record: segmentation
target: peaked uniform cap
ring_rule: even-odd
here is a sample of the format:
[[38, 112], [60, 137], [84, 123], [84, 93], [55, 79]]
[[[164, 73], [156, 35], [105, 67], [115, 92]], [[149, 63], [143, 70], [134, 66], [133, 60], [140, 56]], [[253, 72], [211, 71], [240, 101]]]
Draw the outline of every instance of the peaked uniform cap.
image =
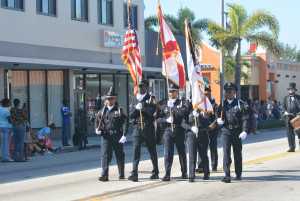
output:
[[237, 86], [233, 83], [226, 83], [224, 86], [224, 90], [231, 89], [235, 89], [237, 92], [238, 90]]

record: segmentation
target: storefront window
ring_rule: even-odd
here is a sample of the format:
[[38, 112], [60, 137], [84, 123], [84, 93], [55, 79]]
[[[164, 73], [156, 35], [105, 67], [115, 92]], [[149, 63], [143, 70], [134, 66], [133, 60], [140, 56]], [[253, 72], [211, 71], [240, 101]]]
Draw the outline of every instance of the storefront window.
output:
[[41, 128], [45, 126], [46, 124], [46, 82], [45, 71], [30, 71], [29, 77], [30, 85], [30, 117], [31, 127], [34, 128]]
[[127, 113], [127, 106], [128, 105], [127, 100], [127, 93], [128, 95], [127, 88], [127, 80], [126, 75], [115, 75], [115, 91], [118, 95], [117, 99], [119, 106], [123, 108]]
[[19, 99], [20, 101], [20, 107], [22, 107], [25, 102], [27, 110], [28, 108], [28, 97], [27, 82], [28, 84], [27, 76], [27, 72], [25, 71], [10, 71], [11, 76], [10, 76], [11, 78], [9, 82], [11, 83], [11, 103], [13, 107], [13, 100], [15, 99]]
[[61, 71], [48, 71], [47, 73], [47, 77], [48, 97], [48, 120], [49, 124], [51, 123], [55, 123], [57, 127], [62, 127], [62, 122], [61, 109], [63, 97], [63, 72]]
[[134, 94], [134, 84], [132, 78], [131, 80], [131, 76], [129, 76], [128, 80], [128, 84], [129, 88], [128, 86], [129, 93], [128, 91], [129, 97], [129, 104], [131, 104], [133, 99], [135, 95]]
[[87, 111], [87, 124], [91, 124], [90, 125], [94, 124], [94, 120], [96, 115], [101, 108], [101, 98], [99, 90], [100, 82], [99, 78], [99, 74], [87, 74], [86, 77], [86, 83], [87, 95], [86, 93], [87, 99], [87, 105], [86, 103]]
[[73, 78], [73, 83], [74, 89], [78, 89], [81, 90], [85, 88], [84, 83], [84, 77], [81, 73], [80, 75], [74, 75]]

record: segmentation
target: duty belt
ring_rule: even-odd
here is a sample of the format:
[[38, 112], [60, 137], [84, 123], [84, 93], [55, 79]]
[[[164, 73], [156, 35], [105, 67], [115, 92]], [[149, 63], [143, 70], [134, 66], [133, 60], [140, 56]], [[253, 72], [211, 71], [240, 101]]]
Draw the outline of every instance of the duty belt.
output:
[[225, 126], [224, 127], [230, 130], [236, 129], [240, 127], [239, 125], [233, 125], [229, 124]]
[[198, 128], [198, 132], [208, 131], [207, 130], [206, 128]]
[[141, 128], [143, 124], [143, 127], [149, 126], [150, 124], [150, 123], [146, 121], [147, 122], [144, 122], [140, 123], [142, 122], [137, 122], [138, 126]]
[[116, 134], [117, 133], [121, 131], [115, 130], [104, 130], [104, 133], [106, 133], [110, 135]]
[[170, 123], [166, 126], [169, 128], [171, 128], [173, 124], [173, 128], [173, 129], [177, 129], [179, 126], [179, 124], [174, 124], [175, 123], [171, 124]]

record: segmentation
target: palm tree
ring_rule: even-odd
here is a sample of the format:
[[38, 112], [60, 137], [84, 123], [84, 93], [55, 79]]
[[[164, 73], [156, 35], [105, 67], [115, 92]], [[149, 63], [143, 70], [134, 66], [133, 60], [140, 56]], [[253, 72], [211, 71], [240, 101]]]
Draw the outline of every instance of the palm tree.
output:
[[[200, 32], [208, 29], [208, 23], [212, 21], [206, 18], [202, 19], [195, 20], [195, 15], [193, 11], [192, 11], [188, 8], [180, 8], [178, 11], [177, 16], [169, 15], [168, 14], [164, 15], [167, 22], [172, 32], [176, 35], [180, 35], [184, 36], [185, 34], [185, 26], [184, 22], [186, 18], [189, 22], [191, 26], [191, 33], [194, 40], [196, 44], [200, 44], [201, 38]], [[156, 15], [152, 15], [154, 16], [150, 16], [145, 19], [145, 29], [148, 30], [152, 30], [154, 31], [156, 29], [154, 28], [158, 26], [158, 20]]]
[[[234, 79], [236, 71], [236, 60], [233, 58], [229, 57], [225, 57], [225, 80], [232, 82], [234, 82]], [[241, 78], [247, 81], [249, 78], [248, 74], [245, 72], [241, 71]], [[242, 60], [241, 62], [242, 66], [247, 66], [245, 67], [249, 68], [251, 67], [248, 61]], [[218, 72], [218, 73], [220, 79], [220, 68]]]
[[[224, 53], [227, 51], [232, 51], [236, 48], [237, 49], [236, 56], [236, 63], [235, 82], [238, 87], [237, 98], [240, 99], [241, 95], [241, 88], [240, 84], [241, 80], [241, 40], [245, 39], [245, 40], [249, 42], [258, 44], [267, 49], [276, 55], [280, 55], [282, 50], [282, 45], [278, 42], [279, 24], [275, 16], [264, 10], [258, 10], [252, 14], [248, 16], [245, 9], [242, 5], [235, 3], [230, 4], [226, 4], [229, 8], [228, 16], [230, 21], [229, 26], [225, 29], [213, 22], [210, 21], [208, 31], [211, 36], [212, 36], [210, 40], [214, 46], [218, 48]], [[260, 30], [265, 27], [267, 27], [271, 33]]]

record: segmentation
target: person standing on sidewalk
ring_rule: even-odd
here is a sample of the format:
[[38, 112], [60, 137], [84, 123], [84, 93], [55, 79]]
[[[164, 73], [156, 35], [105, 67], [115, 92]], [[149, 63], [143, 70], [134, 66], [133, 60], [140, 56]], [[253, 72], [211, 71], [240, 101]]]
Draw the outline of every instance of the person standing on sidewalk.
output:
[[[178, 99], [178, 93], [179, 87], [174, 84], [171, 81], [169, 85], [170, 100], [162, 106], [160, 113], [157, 120], [159, 124], [163, 125], [164, 129], [164, 157], [165, 171], [165, 175], [162, 179], [162, 181], [170, 181], [171, 171], [174, 155], [174, 144], [175, 144], [178, 152], [181, 168], [182, 175], [181, 179], [188, 179], [187, 172], [187, 160], [185, 144], [185, 130], [181, 125], [183, 120], [188, 114], [188, 107], [186, 103]], [[170, 112], [172, 115], [171, 117]]]
[[62, 123], [63, 128], [62, 129], [62, 145], [65, 146], [72, 146], [68, 144], [68, 139], [70, 128], [70, 118], [72, 115], [72, 114], [69, 110], [68, 105], [69, 107], [69, 100], [63, 100], [63, 106], [61, 107]]
[[132, 101], [130, 108], [129, 116], [133, 121], [133, 133], [132, 137], [133, 151], [133, 169], [131, 175], [127, 178], [134, 182], [138, 182], [138, 167], [140, 159], [141, 153], [141, 147], [143, 142], [145, 141], [151, 160], [153, 167], [152, 174], [149, 179], [159, 179], [158, 159], [157, 155], [155, 134], [154, 119], [154, 114], [156, 110], [157, 101], [155, 96], [150, 95], [147, 91], [149, 84], [147, 80], [140, 80], [139, 85], [139, 92], [136, 96]]
[[230, 168], [232, 162], [231, 157], [231, 144], [233, 148], [236, 180], [241, 180], [242, 170], [242, 140], [246, 139], [247, 135], [248, 127], [248, 113], [245, 104], [241, 101], [235, 98], [235, 95], [238, 89], [236, 85], [232, 83], [226, 83], [224, 87], [225, 93], [227, 100], [224, 101], [223, 105], [218, 108], [217, 117], [217, 122], [221, 127], [222, 138], [223, 152], [223, 169], [225, 173], [225, 177], [220, 181], [227, 183], [231, 183]]
[[10, 103], [9, 99], [5, 98], [1, 100], [1, 103], [2, 107], [0, 107], [0, 125], [1, 143], [2, 141], [1, 148], [1, 162], [10, 162], [14, 161], [10, 158], [10, 146], [9, 148], [10, 139], [12, 131], [11, 119], [10, 118], [10, 113], [8, 109], [9, 105], [10, 107]]
[[12, 124], [14, 144], [14, 158], [16, 162], [25, 162], [27, 161], [23, 159], [24, 143], [26, 130], [26, 126], [25, 126], [27, 118], [26, 109], [26, 104], [23, 105], [22, 109], [19, 109], [20, 105], [20, 101], [19, 99], [15, 99], [13, 100], [14, 106], [10, 111]]
[[[289, 83], [289, 88], [286, 89], [289, 91], [289, 95], [284, 97], [283, 106], [283, 110], [286, 117], [287, 137], [288, 138], [289, 150], [286, 152], [295, 152], [296, 145], [295, 144], [295, 137], [294, 128], [290, 122], [293, 118], [295, 118], [300, 111], [300, 96], [294, 93], [297, 91], [296, 87], [296, 83]], [[300, 130], [297, 130], [296, 133], [298, 134], [299, 144], [299, 149], [300, 147]]]
[[[112, 158], [112, 151], [114, 150], [116, 157], [119, 173], [119, 179], [125, 179], [124, 167], [125, 169], [125, 154], [123, 150], [123, 145], [126, 141], [126, 137], [128, 130], [128, 119], [125, 110], [118, 106], [116, 103], [117, 94], [113, 92], [111, 87], [109, 92], [106, 93], [104, 97], [106, 105], [103, 109], [99, 111], [94, 122], [95, 132], [97, 135], [101, 135], [101, 166], [102, 170], [101, 175], [97, 180], [104, 182], [109, 180], [108, 175], [109, 177], [109, 166], [111, 162]], [[100, 130], [98, 129], [100, 125]]]

